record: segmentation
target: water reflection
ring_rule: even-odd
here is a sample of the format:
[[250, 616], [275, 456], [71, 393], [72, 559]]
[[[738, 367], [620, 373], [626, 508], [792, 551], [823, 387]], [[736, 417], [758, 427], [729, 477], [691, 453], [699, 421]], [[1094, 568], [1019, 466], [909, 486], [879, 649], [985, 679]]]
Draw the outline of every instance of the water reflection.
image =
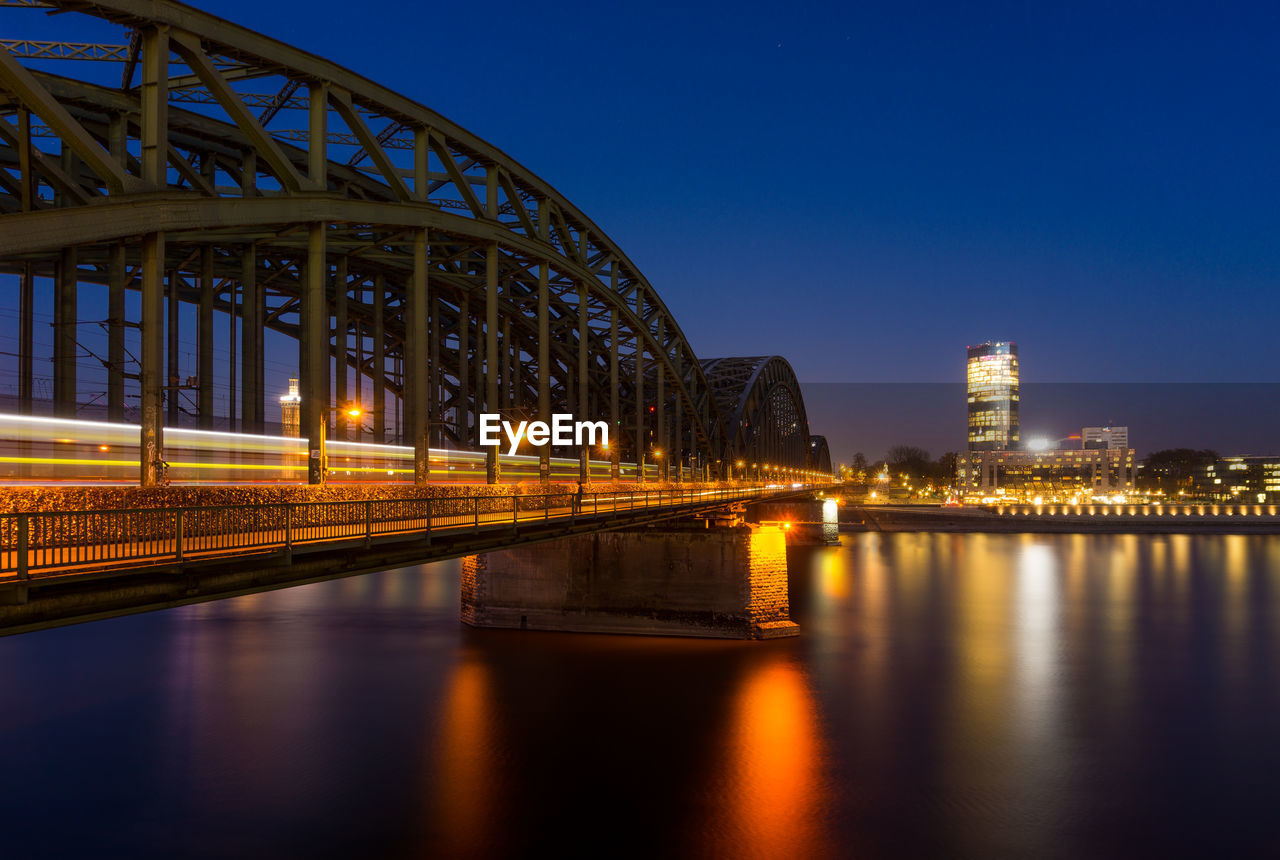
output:
[[478, 856], [592, 850], [667, 856], [1135, 856], [1157, 853], [1272, 854], [1270, 797], [1280, 790], [1280, 637], [1280, 537], [1224, 536], [862, 534], [842, 536], [842, 546], [789, 550], [792, 614], [804, 633], [796, 640], [755, 643], [476, 631], [458, 625], [458, 563], [415, 568], [0, 640], [0, 731], [8, 742], [0, 808], [24, 810], [6, 822], [6, 854], [221, 855], [240, 852], [316, 856]]
[[1042, 740], [1049, 732], [1052, 713], [1059, 688], [1057, 681], [1057, 659], [1059, 652], [1058, 626], [1061, 609], [1058, 592], [1060, 584], [1055, 555], [1051, 548], [1043, 544], [1031, 544], [1022, 549], [1017, 562], [1015, 593], [1016, 606], [1011, 610], [1015, 620], [1014, 639], [1011, 645], [1017, 664], [1017, 676], [1014, 683], [1018, 720], [1017, 731], [1031, 744]]
[[715, 788], [709, 795], [703, 852], [704, 856], [731, 854], [743, 857], [777, 858], [786, 856], [809, 857], [822, 856], [830, 851], [825, 824], [829, 796], [825, 788], [818, 720], [811, 691], [803, 670], [787, 655], [778, 652], [745, 671], [724, 729], [725, 735], [713, 773]]
[[445, 691], [435, 743], [428, 744], [427, 764], [429, 801], [426, 817], [429, 825], [424, 835], [437, 847], [442, 856], [472, 856], [483, 850], [489, 842], [492, 810], [499, 807], [494, 789], [499, 779], [492, 753], [496, 745], [493, 735], [496, 730], [493, 697], [487, 665], [474, 655], [465, 655], [454, 669]]

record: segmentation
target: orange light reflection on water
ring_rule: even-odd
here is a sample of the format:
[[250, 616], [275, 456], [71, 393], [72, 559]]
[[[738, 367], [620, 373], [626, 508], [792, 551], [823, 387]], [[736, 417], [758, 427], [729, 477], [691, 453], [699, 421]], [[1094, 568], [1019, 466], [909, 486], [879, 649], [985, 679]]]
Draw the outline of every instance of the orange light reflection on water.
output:
[[722, 776], [723, 805], [712, 812], [706, 833], [714, 842], [705, 853], [718, 853], [731, 844], [737, 857], [817, 857], [826, 853], [826, 834], [823, 825], [827, 797], [823, 767], [823, 752], [813, 694], [804, 671], [787, 655], [779, 654], [749, 670], [731, 707]]
[[436, 788], [430, 800], [430, 831], [439, 856], [472, 856], [482, 852], [488, 842], [495, 804], [491, 794], [497, 779], [491, 754], [495, 729], [494, 702], [488, 668], [481, 659], [465, 658], [457, 665], [446, 690], [437, 744], [430, 748], [431, 766], [436, 773], [432, 783]]

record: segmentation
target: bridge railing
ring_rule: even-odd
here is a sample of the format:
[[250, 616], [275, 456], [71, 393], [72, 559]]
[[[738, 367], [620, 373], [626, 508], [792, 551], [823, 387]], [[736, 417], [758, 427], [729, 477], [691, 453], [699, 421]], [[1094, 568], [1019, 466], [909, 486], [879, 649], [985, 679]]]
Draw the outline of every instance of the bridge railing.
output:
[[46, 511], [0, 515], [0, 581], [25, 581], [35, 577], [90, 574], [122, 567], [141, 568], [238, 555], [283, 552], [288, 559], [297, 547], [317, 549], [329, 544], [393, 537], [412, 539], [467, 530], [474, 532], [496, 528], [515, 528], [536, 522], [598, 520], [644, 509], [709, 506], [773, 494], [776, 488], [749, 487], [712, 489], [697, 487], [633, 492], [596, 492], [579, 495], [565, 491], [499, 496], [277, 503], [85, 511]]

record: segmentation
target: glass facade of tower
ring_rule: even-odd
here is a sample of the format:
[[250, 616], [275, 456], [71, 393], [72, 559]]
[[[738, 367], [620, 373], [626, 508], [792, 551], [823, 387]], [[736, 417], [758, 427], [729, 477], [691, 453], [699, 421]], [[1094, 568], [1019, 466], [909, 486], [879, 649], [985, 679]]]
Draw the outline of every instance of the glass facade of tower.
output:
[[967, 382], [968, 404], [968, 450], [981, 451], [1015, 449], [1019, 447], [1019, 373], [1017, 344], [1013, 342], [989, 342], [968, 348]]

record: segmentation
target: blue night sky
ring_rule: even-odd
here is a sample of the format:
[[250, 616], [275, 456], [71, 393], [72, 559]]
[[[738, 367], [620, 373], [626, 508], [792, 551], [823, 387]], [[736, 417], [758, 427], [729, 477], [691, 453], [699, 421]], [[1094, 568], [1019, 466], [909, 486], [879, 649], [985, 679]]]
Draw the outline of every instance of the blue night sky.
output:
[[1029, 381], [1277, 381], [1280, 190], [1280, 18], [1274, 6], [1071, 4], [857, 4], [409, 4], [384, 0], [336, 4], [231, 0], [198, 5], [346, 65], [423, 102], [497, 145], [557, 187], [617, 240], [670, 304], [699, 355], [783, 353], [804, 381], [959, 381], [966, 344], [991, 339], [1017, 339]]

